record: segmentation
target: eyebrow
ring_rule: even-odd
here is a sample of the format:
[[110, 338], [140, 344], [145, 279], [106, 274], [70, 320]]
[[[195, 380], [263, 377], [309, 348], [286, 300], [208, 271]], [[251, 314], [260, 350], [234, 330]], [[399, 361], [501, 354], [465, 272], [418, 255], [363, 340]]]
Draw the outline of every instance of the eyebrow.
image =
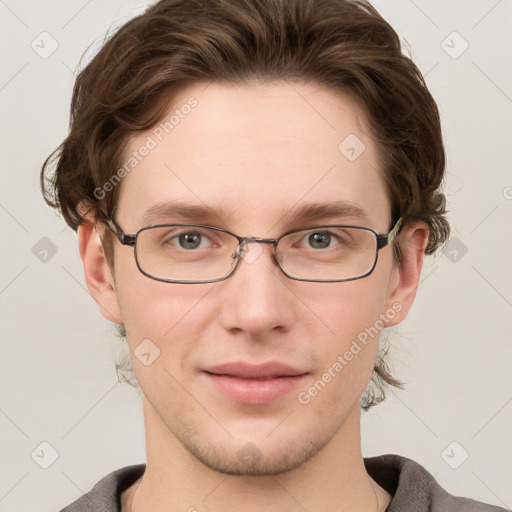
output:
[[[227, 221], [231, 217], [222, 208], [218, 210], [208, 206], [177, 201], [165, 201], [151, 206], [144, 214], [142, 218], [144, 225], [175, 219], [181, 221], [206, 224], [216, 219], [220, 221]], [[280, 223], [288, 225], [300, 225], [308, 223], [350, 217], [369, 223], [369, 218], [365, 211], [357, 204], [349, 201], [338, 201], [327, 203], [320, 203], [312, 202], [303, 204], [296, 209], [288, 212], [283, 212]]]

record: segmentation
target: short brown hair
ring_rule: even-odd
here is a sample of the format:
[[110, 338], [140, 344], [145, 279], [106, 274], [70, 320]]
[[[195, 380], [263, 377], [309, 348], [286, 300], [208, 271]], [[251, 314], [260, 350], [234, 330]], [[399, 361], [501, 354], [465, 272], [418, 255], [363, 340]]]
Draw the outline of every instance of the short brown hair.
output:
[[[418, 68], [402, 51], [399, 36], [367, 0], [161, 0], [127, 23], [108, 39], [96, 56], [78, 75], [73, 92], [69, 135], [45, 161], [41, 173], [41, 184], [46, 202], [61, 212], [67, 224], [76, 230], [82, 220], [84, 203], [92, 210], [97, 221], [104, 222], [115, 215], [120, 186], [100, 199], [93, 193], [112, 178], [123, 160], [123, 154], [130, 136], [153, 127], [159, 122], [177, 93], [194, 83], [213, 81], [228, 84], [245, 84], [252, 80], [269, 81], [285, 80], [316, 83], [332, 91], [351, 95], [366, 114], [378, 147], [394, 221], [401, 217], [407, 222], [423, 221], [430, 227], [426, 254], [434, 253], [449, 236], [449, 225], [445, 217], [445, 197], [440, 188], [444, 177], [445, 157], [438, 109]], [[362, 402], [363, 408], [367, 409], [385, 399], [385, 384], [403, 387], [389, 372], [385, 360], [386, 353], [380, 352], [370, 382]], [[113, 238], [109, 234], [103, 242], [109, 266], [113, 267]], [[400, 262], [399, 244], [395, 244], [395, 259]], [[53, 176], [48, 175], [51, 167], [56, 167]]]

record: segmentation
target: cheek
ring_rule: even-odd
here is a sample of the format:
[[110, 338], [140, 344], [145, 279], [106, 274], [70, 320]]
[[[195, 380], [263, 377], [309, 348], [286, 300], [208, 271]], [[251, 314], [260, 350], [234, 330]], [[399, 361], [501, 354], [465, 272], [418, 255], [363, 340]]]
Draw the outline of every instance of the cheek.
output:
[[339, 317], [339, 321], [335, 326], [335, 335], [328, 336], [319, 342], [315, 350], [317, 363], [315, 370], [305, 384], [297, 398], [300, 404], [313, 404], [312, 409], [323, 416], [327, 415], [339, 419], [341, 415], [345, 414], [358, 402], [370, 379], [373, 371], [378, 349], [381, 329], [375, 325], [379, 317], [378, 308], [364, 310], [365, 316], [356, 308], [347, 305], [346, 309]]
[[323, 325], [323, 332], [334, 341], [338, 349], [342, 348], [346, 341], [356, 338], [360, 333], [375, 325], [386, 307], [388, 296], [388, 274], [374, 272], [369, 276], [359, 280], [328, 284], [309, 288], [309, 293], [305, 293], [301, 298], [306, 306], [317, 316], [319, 325]]
[[[206, 309], [208, 301], [202, 299], [212, 285], [184, 285], [160, 282], [146, 277], [135, 268], [135, 273], [131, 272], [124, 274], [125, 278], [119, 282], [117, 290], [120, 308], [131, 352], [133, 353], [144, 340], [149, 340], [159, 349], [161, 362], [168, 359], [175, 362], [182, 358], [184, 352], [189, 351], [204, 328], [204, 323], [211, 315]], [[180, 358], [176, 357], [180, 353]]]
[[180, 386], [176, 383], [182, 380], [183, 365], [196, 346], [204, 328], [201, 323], [207, 315], [203, 311], [199, 316], [198, 293], [193, 299], [190, 295], [189, 287], [180, 294], [176, 288], [178, 285], [157, 282], [141, 276], [149, 282], [140, 281], [136, 284], [132, 283], [120, 289], [120, 307], [126, 330], [132, 365], [137, 380], [145, 395], [155, 406], [158, 402], [163, 390], [165, 398], [157, 408], [178, 407], [186, 407], [186, 399], [180, 391]]
[[313, 385], [315, 389], [311, 389], [312, 394], [318, 393], [318, 405], [324, 402], [332, 406], [333, 400], [341, 406], [345, 405], [343, 397], [347, 400], [353, 400], [363, 392], [371, 376], [378, 350], [380, 335], [383, 327], [382, 316], [385, 311], [387, 295], [385, 277], [375, 273], [362, 280], [327, 285], [323, 293], [313, 292], [304, 301], [315, 305], [318, 321], [310, 325], [309, 339], [313, 342], [317, 368], [308, 385]]

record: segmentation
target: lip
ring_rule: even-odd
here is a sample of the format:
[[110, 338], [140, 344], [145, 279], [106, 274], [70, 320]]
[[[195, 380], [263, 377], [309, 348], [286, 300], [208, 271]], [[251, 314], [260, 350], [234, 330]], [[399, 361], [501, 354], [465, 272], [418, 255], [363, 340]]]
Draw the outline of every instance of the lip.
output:
[[207, 379], [216, 390], [238, 402], [254, 405], [259, 405], [271, 402], [289, 393], [301, 383], [308, 373], [284, 363], [276, 362], [271, 362], [255, 365], [242, 362], [234, 362], [206, 368], [203, 372]]
[[237, 377], [243, 379], [268, 379], [274, 377], [291, 377], [303, 374], [307, 372], [298, 369], [284, 363], [274, 361], [258, 364], [245, 363], [240, 360], [235, 362], [227, 363], [207, 368], [203, 371], [217, 375], [225, 375], [233, 377]]

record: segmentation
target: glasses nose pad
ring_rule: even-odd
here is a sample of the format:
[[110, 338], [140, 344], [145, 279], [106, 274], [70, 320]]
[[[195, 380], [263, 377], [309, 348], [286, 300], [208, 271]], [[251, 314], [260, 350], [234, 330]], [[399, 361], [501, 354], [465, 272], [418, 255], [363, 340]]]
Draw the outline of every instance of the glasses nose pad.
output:
[[238, 243], [238, 244], [234, 252], [231, 257], [232, 261], [233, 265], [234, 264], [243, 256], [243, 254], [246, 244], [244, 239], [242, 242]]

